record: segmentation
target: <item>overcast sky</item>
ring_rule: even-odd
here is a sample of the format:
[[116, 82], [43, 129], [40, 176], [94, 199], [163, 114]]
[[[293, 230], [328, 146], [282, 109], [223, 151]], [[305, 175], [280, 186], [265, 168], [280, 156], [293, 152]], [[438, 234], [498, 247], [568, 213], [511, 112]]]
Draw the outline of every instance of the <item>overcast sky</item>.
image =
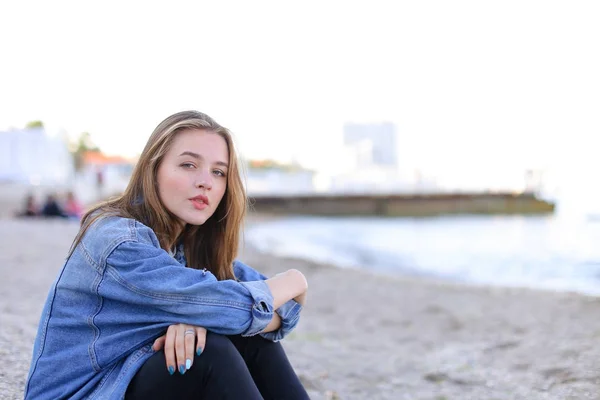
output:
[[171, 113], [184, 109], [200, 109], [234, 131], [243, 155], [254, 158], [294, 159], [324, 170], [334, 168], [344, 122], [392, 121], [397, 125], [400, 159], [406, 168], [418, 167], [434, 175], [457, 173], [466, 176], [481, 174], [497, 175], [509, 169], [542, 168], [566, 171], [600, 171], [597, 140], [600, 127], [600, 3], [596, 1], [367, 1], [359, 2], [305, 1], [292, 6], [290, 2], [111, 1], [95, 2], [36, 1], [4, 2], [0, 6], [0, 129], [23, 126], [28, 120], [41, 119], [52, 129], [65, 129], [71, 136], [87, 130], [106, 153], [138, 154], [155, 125]]

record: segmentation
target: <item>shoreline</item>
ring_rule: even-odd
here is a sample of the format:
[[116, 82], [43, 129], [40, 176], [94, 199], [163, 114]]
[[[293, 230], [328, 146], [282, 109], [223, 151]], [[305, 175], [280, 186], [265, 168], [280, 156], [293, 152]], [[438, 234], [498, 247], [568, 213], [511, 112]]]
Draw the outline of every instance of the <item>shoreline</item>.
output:
[[[292, 268], [302, 270], [309, 283], [308, 299], [298, 326], [282, 343], [293, 366], [313, 399], [471, 399], [475, 400], [600, 399], [600, 369], [597, 364], [600, 354], [600, 299], [577, 294], [504, 287], [474, 287], [422, 278], [381, 276], [365, 270], [352, 270], [298, 259], [277, 257], [259, 252], [246, 243], [240, 253], [240, 259], [268, 276]], [[0, 282], [0, 361], [3, 366], [0, 376], [0, 399], [21, 399], [42, 305], [79, 225], [70, 221], [0, 219], [0, 266], [3, 278]]]
[[[407, 282], [427, 282], [438, 285], [448, 285], [459, 288], [490, 289], [488, 290], [502, 289], [531, 291], [552, 294], [566, 294], [600, 299], [600, 288], [596, 291], [592, 291], [583, 289], [536, 286], [532, 286], [525, 283], [517, 283], [513, 284], [501, 283], [497, 284], [483, 281], [472, 281], [448, 278], [442, 276], [431, 272], [412, 273], [387, 267], [380, 267], [365, 268], [360, 265], [346, 265], [336, 264], [331, 262], [294, 255], [278, 254], [263, 250], [253, 244], [248, 240], [244, 240], [244, 245], [250, 249], [265, 256], [274, 257], [289, 260], [296, 260], [343, 270], [359, 272], [370, 274], [383, 278], [394, 279], [399, 279]], [[293, 215], [285, 216], [276, 214], [258, 213], [255, 212], [248, 215], [245, 225], [246, 229], [250, 228], [254, 225], [258, 225], [265, 222], [269, 222], [297, 216]]]

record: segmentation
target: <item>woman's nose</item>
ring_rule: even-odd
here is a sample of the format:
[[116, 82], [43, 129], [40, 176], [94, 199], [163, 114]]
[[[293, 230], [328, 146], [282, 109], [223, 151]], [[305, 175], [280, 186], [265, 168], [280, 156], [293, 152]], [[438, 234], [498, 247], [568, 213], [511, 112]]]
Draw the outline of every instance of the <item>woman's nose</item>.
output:
[[195, 186], [199, 188], [203, 188], [209, 191], [212, 187], [212, 177], [210, 173], [210, 171], [201, 171], [197, 176]]

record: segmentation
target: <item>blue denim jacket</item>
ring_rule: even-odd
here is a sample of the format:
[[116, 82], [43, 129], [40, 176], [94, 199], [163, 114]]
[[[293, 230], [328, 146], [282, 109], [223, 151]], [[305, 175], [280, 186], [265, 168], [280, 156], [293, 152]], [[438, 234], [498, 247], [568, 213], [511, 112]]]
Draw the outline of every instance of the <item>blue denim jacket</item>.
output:
[[25, 399], [122, 399], [130, 382], [138, 370], [153, 353], [152, 344], [171, 324], [184, 323], [200, 326], [219, 334], [260, 335], [274, 341], [281, 339], [298, 324], [301, 306], [292, 300], [275, 311], [282, 317], [281, 329], [270, 333], [261, 333], [273, 317], [273, 297], [261, 274], [237, 260], [233, 265], [237, 280], [218, 281], [212, 273], [185, 267], [185, 260], [180, 249], [174, 257], [160, 248], [158, 239], [151, 229], [132, 219], [107, 217], [93, 224], [66, 263], [50, 290], [41, 316], [25, 393]]

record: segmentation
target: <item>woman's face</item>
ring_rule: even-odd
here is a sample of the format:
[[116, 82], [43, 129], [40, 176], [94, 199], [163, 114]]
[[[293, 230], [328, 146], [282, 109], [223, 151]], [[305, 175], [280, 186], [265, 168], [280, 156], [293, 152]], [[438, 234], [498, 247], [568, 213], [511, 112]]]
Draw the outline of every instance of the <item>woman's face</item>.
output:
[[227, 180], [229, 153], [225, 139], [219, 135], [209, 130], [188, 129], [177, 133], [169, 150], [163, 158], [157, 172], [157, 179], [160, 198], [166, 208], [184, 224], [202, 225], [213, 215], [225, 193], [227, 185]]

